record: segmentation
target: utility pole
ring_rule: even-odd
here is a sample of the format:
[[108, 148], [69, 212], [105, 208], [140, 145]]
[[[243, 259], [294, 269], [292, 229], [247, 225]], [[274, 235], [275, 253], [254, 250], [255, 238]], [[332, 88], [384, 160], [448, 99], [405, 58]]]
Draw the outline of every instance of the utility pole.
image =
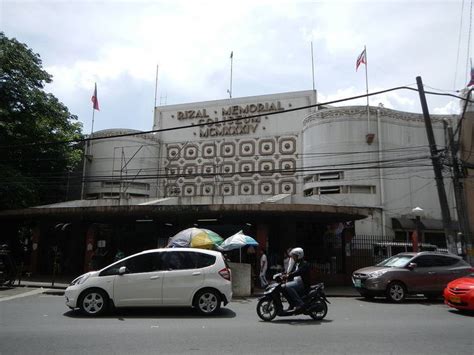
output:
[[458, 158], [457, 154], [459, 146], [454, 140], [454, 135], [452, 126], [449, 125], [447, 129], [448, 131], [449, 144], [449, 148], [451, 153], [453, 176], [453, 184], [456, 203], [456, 209], [459, 223], [459, 227], [462, 233], [461, 240], [456, 240], [456, 242], [460, 242], [462, 246], [462, 254], [464, 254], [465, 244], [465, 238], [470, 236], [470, 230], [468, 221], [467, 210], [467, 206], [464, 193], [464, 186], [461, 180], [463, 177], [462, 167], [458, 165]]
[[451, 228], [451, 217], [444, 184], [441, 166], [440, 157], [436, 147], [436, 144], [430, 117], [427, 104], [423, 85], [421, 77], [419, 75], [416, 79], [425, 125], [430, 151], [431, 158], [434, 172], [442, 216], [442, 221], [447, 243], [448, 250], [457, 255], [457, 250], [454, 241], [454, 234]]

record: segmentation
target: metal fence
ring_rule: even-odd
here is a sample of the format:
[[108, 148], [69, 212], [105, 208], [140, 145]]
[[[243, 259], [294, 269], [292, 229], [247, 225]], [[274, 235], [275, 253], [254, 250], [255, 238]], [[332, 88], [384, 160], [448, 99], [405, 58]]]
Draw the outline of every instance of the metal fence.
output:
[[[345, 272], [351, 272], [360, 268], [373, 265], [387, 258], [402, 252], [414, 252], [413, 243], [406, 241], [398, 241], [393, 237], [374, 235], [357, 235], [352, 238], [351, 242], [346, 244], [346, 259], [346, 268]], [[418, 251], [433, 251], [448, 252], [448, 251], [443, 240], [438, 243], [418, 243]], [[465, 248], [460, 246], [460, 251]], [[457, 254], [462, 255], [462, 252]]]

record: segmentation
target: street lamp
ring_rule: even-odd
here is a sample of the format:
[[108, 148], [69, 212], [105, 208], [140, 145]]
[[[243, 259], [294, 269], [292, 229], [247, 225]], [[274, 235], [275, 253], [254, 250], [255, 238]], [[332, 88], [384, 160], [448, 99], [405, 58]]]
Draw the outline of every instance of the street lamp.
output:
[[421, 216], [423, 215], [424, 211], [421, 207], [416, 207], [412, 209], [412, 213], [415, 217], [415, 219], [416, 231], [412, 234], [412, 238], [413, 252], [418, 252], [419, 250], [418, 245], [419, 247], [419, 243], [422, 239], [421, 232]]

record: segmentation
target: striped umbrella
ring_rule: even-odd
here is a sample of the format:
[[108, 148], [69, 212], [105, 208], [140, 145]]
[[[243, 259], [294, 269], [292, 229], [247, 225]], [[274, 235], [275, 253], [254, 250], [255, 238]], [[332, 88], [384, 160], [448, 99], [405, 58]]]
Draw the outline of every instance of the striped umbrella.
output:
[[186, 247], [206, 249], [213, 249], [218, 246], [223, 242], [223, 238], [216, 233], [210, 230], [201, 228], [189, 228], [179, 232], [169, 240], [167, 247]]

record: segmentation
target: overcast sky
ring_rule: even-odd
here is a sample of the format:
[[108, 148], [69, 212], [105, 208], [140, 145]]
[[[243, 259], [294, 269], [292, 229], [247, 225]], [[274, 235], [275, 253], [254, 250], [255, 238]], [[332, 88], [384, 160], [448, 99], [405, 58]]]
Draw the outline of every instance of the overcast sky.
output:
[[[23, 1], [0, 0], [0, 30], [26, 44], [42, 57], [44, 67], [53, 77], [53, 83], [46, 88], [57, 97], [84, 123], [84, 133], [90, 133], [92, 112], [91, 94], [97, 81], [100, 110], [95, 116], [94, 131], [110, 128], [152, 129], [156, 70], [159, 64], [157, 104], [175, 104], [228, 98], [230, 79], [230, 54], [233, 50], [233, 97], [251, 96], [312, 89], [311, 41], [313, 45], [315, 72], [315, 84], [320, 102], [365, 93], [365, 71], [362, 65], [356, 73], [355, 64], [358, 56], [367, 45], [369, 92], [377, 91], [403, 85], [415, 86], [416, 76], [421, 76], [427, 89], [453, 93], [469, 82], [468, 62], [469, 42], [470, 1], [455, 0], [433, 1], [424, 0], [324, 1], [197, 1], [121, 1], [53, 0]], [[382, 102], [386, 107], [413, 112], [421, 112], [417, 93], [398, 91], [385, 95], [371, 98], [369, 103], [376, 105]], [[459, 105], [457, 99], [428, 96], [430, 113], [457, 113]], [[364, 100], [347, 102], [347, 104], [364, 104]]]

